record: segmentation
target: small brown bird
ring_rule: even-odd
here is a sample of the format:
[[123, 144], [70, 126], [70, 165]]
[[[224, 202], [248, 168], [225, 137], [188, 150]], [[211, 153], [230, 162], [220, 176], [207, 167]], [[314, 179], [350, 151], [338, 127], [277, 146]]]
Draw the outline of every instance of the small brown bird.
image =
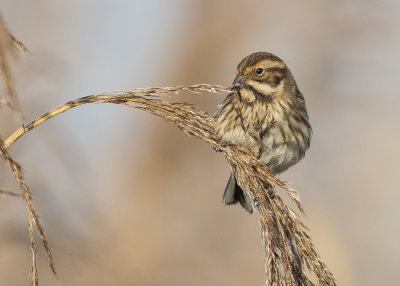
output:
[[[236, 77], [233, 82], [234, 91], [227, 96], [217, 112], [216, 137], [220, 144], [225, 145], [230, 144], [247, 147], [253, 155], [263, 162], [272, 174], [276, 175], [286, 170], [303, 158], [310, 145], [312, 131], [307, 112], [304, 98], [298, 88], [294, 78], [285, 64], [279, 57], [267, 52], [257, 52], [246, 57], [238, 64]], [[234, 174], [231, 174], [223, 196], [224, 203], [229, 205], [239, 202], [248, 212], [253, 213], [253, 202], [243, 191], [237, 183]]]

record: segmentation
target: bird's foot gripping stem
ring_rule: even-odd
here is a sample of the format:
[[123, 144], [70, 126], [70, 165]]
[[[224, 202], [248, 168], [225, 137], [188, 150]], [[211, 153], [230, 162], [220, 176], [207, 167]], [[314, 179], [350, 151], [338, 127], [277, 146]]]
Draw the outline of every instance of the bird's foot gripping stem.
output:
[[225, 148], [226, 147], [230, 145], [233, 145], [228, 143], [227, 143], [224, 143], [220, 144], [216, 146], [213, 147], [216, 152], [223, 152]]

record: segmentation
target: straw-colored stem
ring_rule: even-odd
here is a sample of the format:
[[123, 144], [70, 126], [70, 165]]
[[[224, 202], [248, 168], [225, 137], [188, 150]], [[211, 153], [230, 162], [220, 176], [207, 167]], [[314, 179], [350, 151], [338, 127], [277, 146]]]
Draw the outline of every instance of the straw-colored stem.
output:
[[26, 126], [21, 126], [10, 135], [4, 142], [4, 146], [8, 148], [17, 140], [22, 136], [46, 121], [55, 116], [75, 107], [88, 103], [103, 102], [110, 102], [121, 96], [126, 97], [161, 94], [170, 92], [187, 91], [196, 93], [200, 91], [217, 92], [226, 92], [230, 91], [230, 88], [226, 88], [218, 85], [202, 84], [196, 84], [198, 85], [167, 87], [143, 88], [124, 90], [119, 90], [92, 95], [76, 99], [68, 102], [53, 109], [39, 117]]

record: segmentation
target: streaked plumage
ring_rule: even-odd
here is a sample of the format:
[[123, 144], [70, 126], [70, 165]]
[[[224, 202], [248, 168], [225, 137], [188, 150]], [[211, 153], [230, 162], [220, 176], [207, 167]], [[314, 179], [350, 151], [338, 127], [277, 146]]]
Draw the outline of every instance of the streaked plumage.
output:
[[[307, 113], [305, 102], [290, 71], [282, 60], [273, 54], [259, 51], [248, 56], [241, 61], [237, 68], [237, 75], [233, 83], [235, 91], [227, 96], [217, 112], [216, 136], [220, 143], [246, 146], [261, 162], [265, 163], [272, 174], [276, 175], [286, 170], [304, 157], [306, 151], [309, 147], [312, 132]], [[240, 202], [244, 208], [251, 212], [253, 211], [253, 204], [236, 183], [232, 173], [224, 193], [224, 204], [231, 204]]]

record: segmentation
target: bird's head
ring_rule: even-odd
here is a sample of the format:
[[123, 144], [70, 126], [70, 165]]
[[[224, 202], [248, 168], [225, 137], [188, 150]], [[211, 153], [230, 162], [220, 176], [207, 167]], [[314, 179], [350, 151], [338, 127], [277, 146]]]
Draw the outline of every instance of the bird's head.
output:
[[235, 79], [233, 82], [233, 87], [240, 90], [245, 89], [250, 90], [264, 96], [269, 96], [286, 94], [286, 91], [290, 92], [297, 87], [293, 77], [290, 71], [282, 60], [278, 57], [270, 53], [264, 52], [256, 52], [244, 58], [239, 64], [237, 68], [237, 74]]

